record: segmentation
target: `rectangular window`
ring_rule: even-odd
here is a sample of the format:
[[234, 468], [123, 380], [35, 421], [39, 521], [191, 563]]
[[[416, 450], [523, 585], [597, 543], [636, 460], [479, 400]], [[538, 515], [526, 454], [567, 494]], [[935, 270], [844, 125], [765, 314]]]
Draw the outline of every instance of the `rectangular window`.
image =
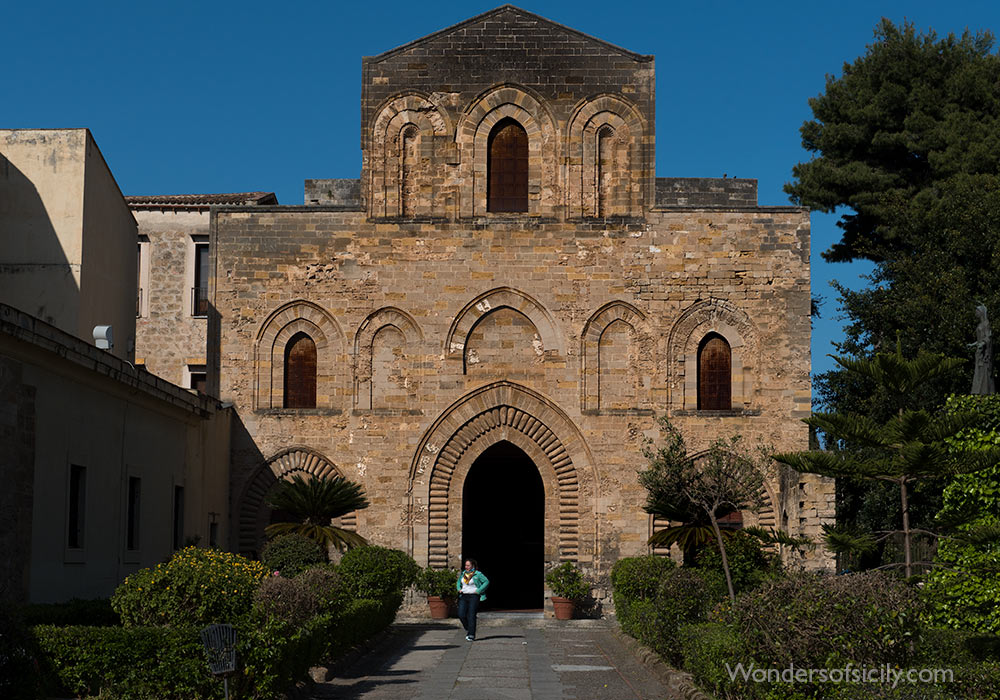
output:
[[137, 276], [136, 315], [137, 318], [148, 316], [149, 258], [149, 241], [148, 236], [140, 235], [138, 239], [137, 250], [137, 265], [136, 272]]
[[139, 549], [140, 541], [140, 531], [139, 533], [140, 518], [141, 479], [137, 477], [129, 477], [128, 486], [127, 519], [126, 542], [126, 549], [130, 551], [135, 551]]
[[70, 465], [70, 471], [67, 528], [67, 548], [72, 549], [84, 549], [86, 480], [86, 468], [78, 465]]
[[173, 526], [173, 548], [176, 550], [181, 548], [184, 543], [184, 488], [181, 486], [174, 486], [174, 493]]
[[201, 317], [207, 316], [208, 310], [209, 253], [209, 245], [206, 237], [201, 236], [194, 238], [194, 258], [192, 300], [192, 316]]
[[193, 389], [201, 393], [206, 393], [207, 370], [205, 365], [187, 365], [187, 371], [188, 381], [187, 388]]

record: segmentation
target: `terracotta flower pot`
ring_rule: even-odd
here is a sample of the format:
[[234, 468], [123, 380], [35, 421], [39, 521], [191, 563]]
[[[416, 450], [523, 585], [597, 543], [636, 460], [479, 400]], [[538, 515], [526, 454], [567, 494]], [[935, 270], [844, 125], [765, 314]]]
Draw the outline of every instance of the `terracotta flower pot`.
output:
[[446, 619], [449, 615], [449, 601], [441, 597], [428, 595], [427, 600], [429, 606], [432, 619]]
[[552, 596], [551, 599], [553, 606], [556, 620], [567, 620], [572, 619], [575, 606], [574, 600], [556, 596]]

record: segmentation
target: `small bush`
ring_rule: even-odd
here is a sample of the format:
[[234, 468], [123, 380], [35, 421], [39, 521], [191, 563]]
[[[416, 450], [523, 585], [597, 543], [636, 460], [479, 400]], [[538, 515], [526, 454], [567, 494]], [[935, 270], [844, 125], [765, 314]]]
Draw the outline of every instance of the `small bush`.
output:
[[310, 567], [327, 561], [326, 553], [320, 544], [302, 535], [294, 533], [277, 537], [266, 543], [261, 552], [261, 561], [270, 572], [277, 571], [286, 578], [293, 578], [302, 571]]
[[332, 565], [327, 564], [312, 567], [302, 572], [294, 579], [297, 584], [312, 592], [316, 598], [320, 613], [325, 614], [337, 612], [347, 605], [350, 600], [349, 595], [342, 584], [341, 578]]
[[385, 596], [403, 591], [413, 583], [420, 569], [411, 557], [400, 551], [377, 546], [364, 546], [350, 549], [344, 555], [338, 568], [342, 584], [352, 597], [377, 600]]
[[612, 568], [611, 579], [616, 616], [623, 631], [636, 639], [649, 639], [651, 626], [655, 627], [655, 617], [652, 602], [658, 594], [659, 586], [667, 572], [675, 568], [673, 561], [668, 558], [648, 555], [618, 559]]
[[27, 626], [46, 625], [71, 626], [113, 626], [121, 624], [120, 618], [112, 607], [110, 599], [103, 598], [94, 600], [74, 599], [61, 603], [39, 604], [30, 604], [22, 607], [22, 616]]
[[[781, 573], [780, 561], [775, 557], [765, 553], [759, 541], [755, 538], [738, 530], [725, 539], [726, 554], [734, 589], [737, 594], [756, 587], [767, 580], [773, 579]], [[699, 550], [696, 559], [696, 567], [715, 572], [724, 578], [721, 555], [716, 545], [706, 545]]]
[[32, 700], [36, 695], [39, 679], [33, 658], [35, 649], [34, 641], [24, 622], [18, 613], [12, 606], [0, 603], [0, 698], [15, 700]]
[[112, 596], [112, 605], [125, 625], [137, 625], [201, 626], [213, 623], [238, 623], [251, 612], [254, 590], [268, 572], [263, 565], [228, 552], [190, 547], [174, 554], [171, 560], [150, 569], [144, 569], [126, 578]]
[[295, 629], [301, 628], [308, 621], [319, 613], [319, 602], [315, 593], [311, 588], [300, 584], [297, 580], [278, 576], [271, 576], [262, 580], [254, 595], [254, 614], [267, 622], [277, 621], [285, 623]]
[[443, 598], [457, 598], [458, 592], [456, 585], [459, 575], [458, 570], [446, 569], [436, 569], [429, 567], [420, 571], [415, 582], [418, 589], [429, 596], [437, 596]]
[[612, 568], [611, 579], [613, 590], [614, 602], [617, 610], [621, 601], [627, 604], [631, 601], [643, 599], [650, 599], [656, 596], [661, 582], [667, 572], [675, 567], [673, 561], [665, 557], [649, 555], [619, 559]]
[[762, 664], [783, 667], [793, 663], [799, 667], [829, 667], [844, 663], [869, 664], [874, 659], [882, 663], [905, 664], [910, 654], [910, 644], [919, 632], [919, 619], [922, 608], [915, 590], [898, 579], [879, 571], [859, 574], [835, 576], [799, 573], [764, 585], [739, 597], [733, 608], [734, 622], [747, 647]]
[[707, 578], [703, 572], [692, 568], [678, 568], [668, 572], [661, 583], [657, 596], [654, 602], [656, 613], [656, 638], [648, 641], [663, 655], [675, 663], [681, 661], [681, 649], [679, 632], [682, 627], [707, 620], [709, 613], [716, 604], [726, 596], [726, 589], [721, 581], [716, 577]]
[[554, 596], [565, 598], [576, 601], [583, 601], [590, 593], [590, 587], [579, 568], [571, 562], [567, 561], [551, 570], [546, 574], [545, 579]]
[[677, 632], [677, 644], [682, 667], [693, 675], [694, 679], [701, 688], [720, 697], [728, 697], [736, 685], [730, 678], [726, 666], [733, 668], [740, 662], [746, 663], [748, 659], [742, 648], [742, 641], [737, 633], [727, 625], [715, 622], [707, 622], [682, 626]]

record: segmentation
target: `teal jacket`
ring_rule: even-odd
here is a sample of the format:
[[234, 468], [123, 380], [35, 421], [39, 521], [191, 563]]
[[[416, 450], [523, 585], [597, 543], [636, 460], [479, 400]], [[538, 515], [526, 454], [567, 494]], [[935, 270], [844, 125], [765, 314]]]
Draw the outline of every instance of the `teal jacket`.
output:
[[[480, 571], [476, 570], [473, 576], [472, 582], [476, 585], [477, 591], [480, 595], [480, 600], [481, 602], [486, 600], [485, 590], [489, 587], [489, 581], [485, 575]], [[456, 583], [456, 590], [461, 594], [462, 584], [462, 577], [464, 572], [461, 572]]]

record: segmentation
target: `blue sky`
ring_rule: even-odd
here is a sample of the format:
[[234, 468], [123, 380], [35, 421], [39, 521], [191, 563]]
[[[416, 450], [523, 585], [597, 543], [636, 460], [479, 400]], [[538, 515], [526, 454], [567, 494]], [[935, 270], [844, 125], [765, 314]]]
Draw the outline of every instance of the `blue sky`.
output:
[[[495, 7], [500, 3], [327, 2], [63, 2], [6, 4], [2, 19], [6, 67], [0, 98], [0, 127], [90, 127], [125, 195], [263, 190], [276, 192], [282, 204], [302, 204], [305, 177], [358, 177], [360, 168], [360, 57], [379, 53]], [[520, 7], [637, 52], [657, 56], [657, 176], [757, 177], [761, 205], [789, 203], [782, 190], [794, 164], [809, 157], [800, 144], [798, 128], [810, 115], [807, 99], [822, 92], [826, 74], [840, 74], [843, 64], [863, 53], [881, 16], [945, 33], [985, 29], [1000, 31], [1000, 2], [661, 2], [523, 1]], [[818, 254], [839, 238], [834, 215], [813, 214], [813, 293], [826, 299], [812, 339], [814, 372], [830, 368], [831, 342], [840, 337], [841, 324], [831, 278], [857, 288], [870, 268], [863, 264], [826, 264]]]

